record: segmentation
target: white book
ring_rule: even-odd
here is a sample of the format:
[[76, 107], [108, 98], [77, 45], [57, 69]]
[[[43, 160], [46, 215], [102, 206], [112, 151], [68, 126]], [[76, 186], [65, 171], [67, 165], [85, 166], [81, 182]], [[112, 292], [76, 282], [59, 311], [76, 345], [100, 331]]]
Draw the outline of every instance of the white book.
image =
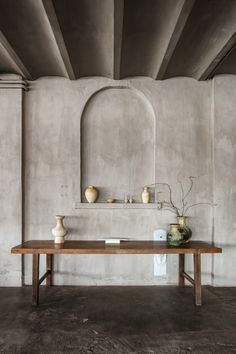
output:
[[128, 238], [119, 238], [113, 237], [115, 238], [102, 238], [98, 240], [105, 241], [106, 244], [118, 244], [122, 241], [127, 241], [130, 239]]

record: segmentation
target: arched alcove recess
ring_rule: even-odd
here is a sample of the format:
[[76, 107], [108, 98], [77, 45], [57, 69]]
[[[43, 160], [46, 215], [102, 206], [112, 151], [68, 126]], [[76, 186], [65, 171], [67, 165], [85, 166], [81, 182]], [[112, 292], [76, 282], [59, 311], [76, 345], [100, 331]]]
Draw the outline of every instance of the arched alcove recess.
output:
[[109, 197], [112, 197], [119, 201], [123, 201], [125, 195], [132, 195], [135, 201], [141, 201], [141, 187], [154, 182], [155, 178], [155, 115], [151, 104], [143, 94], [137, 90], [127, 87], [106, 87], [93, 95], [88, 101], [83, 112], [81, 122], [81, 175], [82, 201], [85, 202], [84, 193], [85, 188], [89, 185], [96, 186], [99, 190], [99, 197], [98, 201], [103, 202]]

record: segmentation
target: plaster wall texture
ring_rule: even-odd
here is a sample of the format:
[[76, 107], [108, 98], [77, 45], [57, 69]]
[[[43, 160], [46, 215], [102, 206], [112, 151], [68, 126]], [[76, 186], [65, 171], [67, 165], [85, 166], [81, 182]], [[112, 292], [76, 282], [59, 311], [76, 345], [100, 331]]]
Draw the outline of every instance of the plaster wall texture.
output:
[[236, 241], [236, 213], [235, 209], [236, 203], [236, 112], [236, 77], [232, 75], [228, 76], [219, 76], [214, 81], [214, 164], [215, 168], [214, 175], [214, 196], [215, 202], [218, 206], [215, 208], [214, 223], [214, 241], [223, 247], [223, 253], [218, 257], [214, 256], [214, 265], [213, 269], [214, 279], [214, 285], [235, 286], [236, 282], [235, 263]]
[[[88, 124], [89, 119], [93, 125], [85, 131], [87, 148], [83, 150], [83, 159], [90, 155], [89, 163], [94, 155], [94, 165], [101, 156], [96, 156], [96, 151], [106, 152], [106, 138], [98, 139], [96, 134], [102, 134], [103, 116], [112, 118], [106, 125], [108, 136], [122, 124], [122, 111], [132, 127], [132, 120], [136, 119], [133, 129], [139, 139], [135, 140], [132, 129], [127, 137], [131, 139], [134, 150], [142, 146], [146, 150], [143, 160], [138, 160], [133, 176], [141, 183], [143, 174], [142, 165], [146, 163], [150, 179], [173, 184], [176, 199], [179, 188], [176, 177], [183, 179], [190, 175], [201, 176], [196, 183], [192, 196], [192, 202], [212, 199], [211, 105], [211, 82], [198, 82], [192, 79], [180, 78], [160, 82], [147, 78], [139, 78], [118, 81], [102, 78], [81, 79], [75, 82], [60, 78], [44, 78], [31, 83], [31, 89], [27, 93], [25, 103], [25, 239], [52, 239], [50, 229], [54, 226], [54, 215], [58, 213], [66, 215], [65, 224], [69, 230], [68, 239], [95, 239], [102, 237], [127, 235], [139, 239], [152, 239], [154, 230], [161, 227], [167, 229], [169, 223], [175, 221], [174, 215], [168, 211], [147, 209], [119, 210], [100, 210], [74, 209], [74, 203], [81, 200], [81, 170], [81, 119]], [[168, 256], [167, 275], [163, 277], [153, 277], [153, 256], [136, 255], [76, 256], [55, 256], [55, 284], [86, 284], [91, 285], [112, 284], [175, 284], [177, 280], [177, 270], [178, 260], [176, 256]], [[212, 221], [210, 208], [198, 208], [192, 214], [193, 218], [189, 220], [194, 232], [194, 238], [211, 241]], [[104, 176], [102, 169], [91, 169], [89, 175], [85, 174], [86, 183], [94, 184], [92, 177], [104, 186], [109, 183], [109, 176]], [[204, 283], [211, 283], [212, 261], [208, 255], [203, 261], [204, 276]], [[31, 281], [31, 256], [25, 256], [25, 281], [28, 285]], [[125, 139], [122, 144], [110, 145], [107, 152], [113, 151], [116, 157], [123, 153]], [[113, 184], [118, 186], [122, 175], [113, 176]], [[112, 93], [116, 95], [117, 100], [112, 104]], [[188, 268], [192, 270], [192, 263], [188, 259]], [[101, 90], [101, 95], [90, 96]], [[95, 140], [96, 149], [90, 149]], [[117, 117], [118, 103], [121, 110]], [[107, 87], [115, 87], [112, 92]], [[163, 193], [162, 199], [168, 197]], [[85, 106], [89, 99], [90, 105]]]
[[[131, 195], [134, 200], [140, 202], [142, 186], [151, 185], [155, 180], [155, 157], [154, 142], [155, 114], [147, 99], [138, 92], [129, 88], [107, 88], [98, 92], [88, 101], [82, 117], [81, 126], [81, 151], [82, 191], [84, 191], [88, 185], [92, 184], [98, 187], [99, 193], [98, 201], [104, 202], [107, 198], [112, 197], [123, 203], [125, 195]], [[82, 192], [82, 200], [86, 201], [84, 194]]]
[[[235, 277], [232, 265], [235, 241], [234, 213], [235, 203], [235, 128], [234, 110], [236, 92], [234, 76], [218, 77], [212, 81], [202, 82], [187, 78], [178, 78], [162, 81], [141, 77], [118, 81], [99, 77], [71, 81], [61, 78], [43, 78], [30, 83], [30, 90], [24, 95], [24, 154], [23, 158], [24, 174], [24, 236], [21, 232], [21, 140], [22, 90], [0, 89], [1, 117], [1, 146], [5, 154], [1, 154], [1, 201], [3, 206], [1, 229], [1, 285], [20, 285], [21, 273], [20, 257], [9, 253], [10, 247], [24, 240], [35, 239], [52, 239], [51, 230], [55, 225], [54, 214], [66, 214], [65, 224], [69, 231], [68, 239], [96, 239], [102, 237], [127, 235], [139, 239], [152, 239], [154, 230], [158, 228], [168, 228], [168, 224], [175, 221], [175, 215], [166, 210], [142, 209], [125, 210], [121, 209], [75, 209], [74, 204], [81, 201], [81, 190], [87, 184], [95, 184], [98, 180], [101, 187], [108, 187], [111, 178], [97, 167], [99, 157], [95, 153], [101, 151], [106, 156], [106, 136], [118, 130], [122, 139], [122, 144], [109, 142], [107, 166], [124, 153], [124, 146], [129, 138], [132, 143], [126, 147], [133, 157], [139, 151], [133, 175], [137, 185], [143, 180], [143, 165], [148, 172], [146, 178], [173, 185], [174, 197], [177, 201], [181, 195], [177, 178], [183, 180], [186, 187], [188, 175], [198, 176], [189, 203], [214, 201], [219, 205], [215, 208], [200, 206], [190, 210], [189, 224], [193, 230], [193, 239], [213, 240], [224, 247], [224, 255], [202, 256], [203, 284], [211, 284], [218, 285], [235, 285]], [[88, 285], [133, 285], [176, 284], [178, 261], [176, 256], [168, 256], [166, 277], [153, 277], [153, 255], [65, 255], [55, 257], [55, 284]], [[120, 170], [117, 175], [113, 174], [109, 192], [116, 186], [121, 196], [120, 181], [123, 177], [127, 187], [128, 181]], [[31, 256], [25, 256], [25, 284], [31, 284]], [[129, 124], [129, 134], [124, 134], [124, 116]], [[83, 171], [83, 165], [87, 158], [90, 175]], [[192, 271], [192, 260], [187, 256], [187, 269]], [[167, 192], [163, 189], [160, 199], [167, 199]], [[108, 119], [104, 127], [107, 131], [103, 134], [103, 117]], [[94, 161], [95, 171], [90, 165]], [[41, 262], [43, 273], [45, 265]]]
[[0, 284], [2, 286], [21, 286], [21, 258], [17, 256], [14, 260], [9, 250], [15, 245], [21, 243], [22, 235], [22, 189], [21, 166], [21, 157], [22, 135], [21, 125], [22, 123], [22, 93], [21, 89], [0, 88], [0, 177], [0, 204], [1, 208], [0, 217]]

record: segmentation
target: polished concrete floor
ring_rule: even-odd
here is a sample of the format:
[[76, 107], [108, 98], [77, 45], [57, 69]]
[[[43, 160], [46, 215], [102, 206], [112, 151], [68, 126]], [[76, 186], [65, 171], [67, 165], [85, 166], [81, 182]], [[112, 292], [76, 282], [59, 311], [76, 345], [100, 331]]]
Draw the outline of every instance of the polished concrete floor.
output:
[[174, 287], [55, 287], [49, 288], [41, 287], [40, 298], [41, 303], [38, 308], [31, 307], [31, 287], [22, 288], [0, 288], [0, 353], [20, 353], [24, 354], [45, 353], [53, 354], [82, 353], [107, 353], [111, 354], [134, 353], [206, 353], [223, 354], [236, 353], [236, 288], [221, 288], [203, 287], [203, 305], [200, 309], [193, 306], [193, 289], [189, 287], [181, 289]]

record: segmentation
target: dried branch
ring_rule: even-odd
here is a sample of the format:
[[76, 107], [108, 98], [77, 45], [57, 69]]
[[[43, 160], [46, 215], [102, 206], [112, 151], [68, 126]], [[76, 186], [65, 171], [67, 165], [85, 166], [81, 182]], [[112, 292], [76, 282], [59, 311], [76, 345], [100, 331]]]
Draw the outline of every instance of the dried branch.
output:
[[180, 210], [181, 209], [177, 207], [174, 203], [172, 197], [172, 190], [170, 184], [166, 183], [158, 182], [156, 183], [154, 183], [147, 186], [149, 187], [158, 185], [162, 185], [167, 187], [169, 192], [169, 202], [165, 202], [163, 203], [168, 203], [168, 204], [174, 211], [177, 216], [180, 216], [181, 215]]
[[195, 203], [191, 205], [186, 208], [185, 213], [190, 209], [193, 207], [197, 206], [198, 205], [204, 205], [217, 206], [217, 204], [215, 204], [208, 202], [203, 202], [199, 203]]
[[169, 211], [175, 214], [176, 216], [176, 212], [172, 209], [174, 208], [169, 207], [168, 209], [168, 207], [165, 207], [161, 209], [164, 210]]
[[182, 181], [178, 178], [177, 180], [180, 186], [181, 190], [181, 207], [179, 207], [174, 203], [172, 195], [172, 189], [170, 184], [166, 183], [157, 182], [157, 183], [150, 184], [149, 187], [154, 186], [161, 185], [167, 187], [169, 194], [169, 201], [163, 201], [164, 210], [167, 210], [173, 212], [176, 216], [186, 215], [187, 211], [193, 207], [197, 206], [198, 205], [205, 205], [216, 206], [216, 204], [208, 203], [210, 202], [205, 202], [197, 203], [190, 205], [186, 202], [186, 200], [190, 194], [193, 188], [194, 180], [197, 177], [191, 176], [188, 177], [190, 184], [188, 189], [185, 193], [184, 187]]
[[173, 203], [172, 194], [172, 190], [170, 184], [166, 183], [159, 183], [157, 184], [164, 185], [168, 188], [169, 192], [169, 201], [171, 202], [169, 202], [171, 206], [172, 209], [174, 209], [177, 216], [180, 216], [179, 208]]
[[193, 179], [197, 178], [194, 176], [189, 176], [190, 184], [190, 186], [184, 197], [184, 200], [187, 198], [192, 190], [193, 186]]
[[181, 195], [182, 209], [182, 213], [180, 214], [184, 215], [184, 209], [186, 205], [185, 199], [184, 196], [184, 190], [183, 185], [180, 179], [178, 178], [177, 180], [180, 185], [181, 191]]

